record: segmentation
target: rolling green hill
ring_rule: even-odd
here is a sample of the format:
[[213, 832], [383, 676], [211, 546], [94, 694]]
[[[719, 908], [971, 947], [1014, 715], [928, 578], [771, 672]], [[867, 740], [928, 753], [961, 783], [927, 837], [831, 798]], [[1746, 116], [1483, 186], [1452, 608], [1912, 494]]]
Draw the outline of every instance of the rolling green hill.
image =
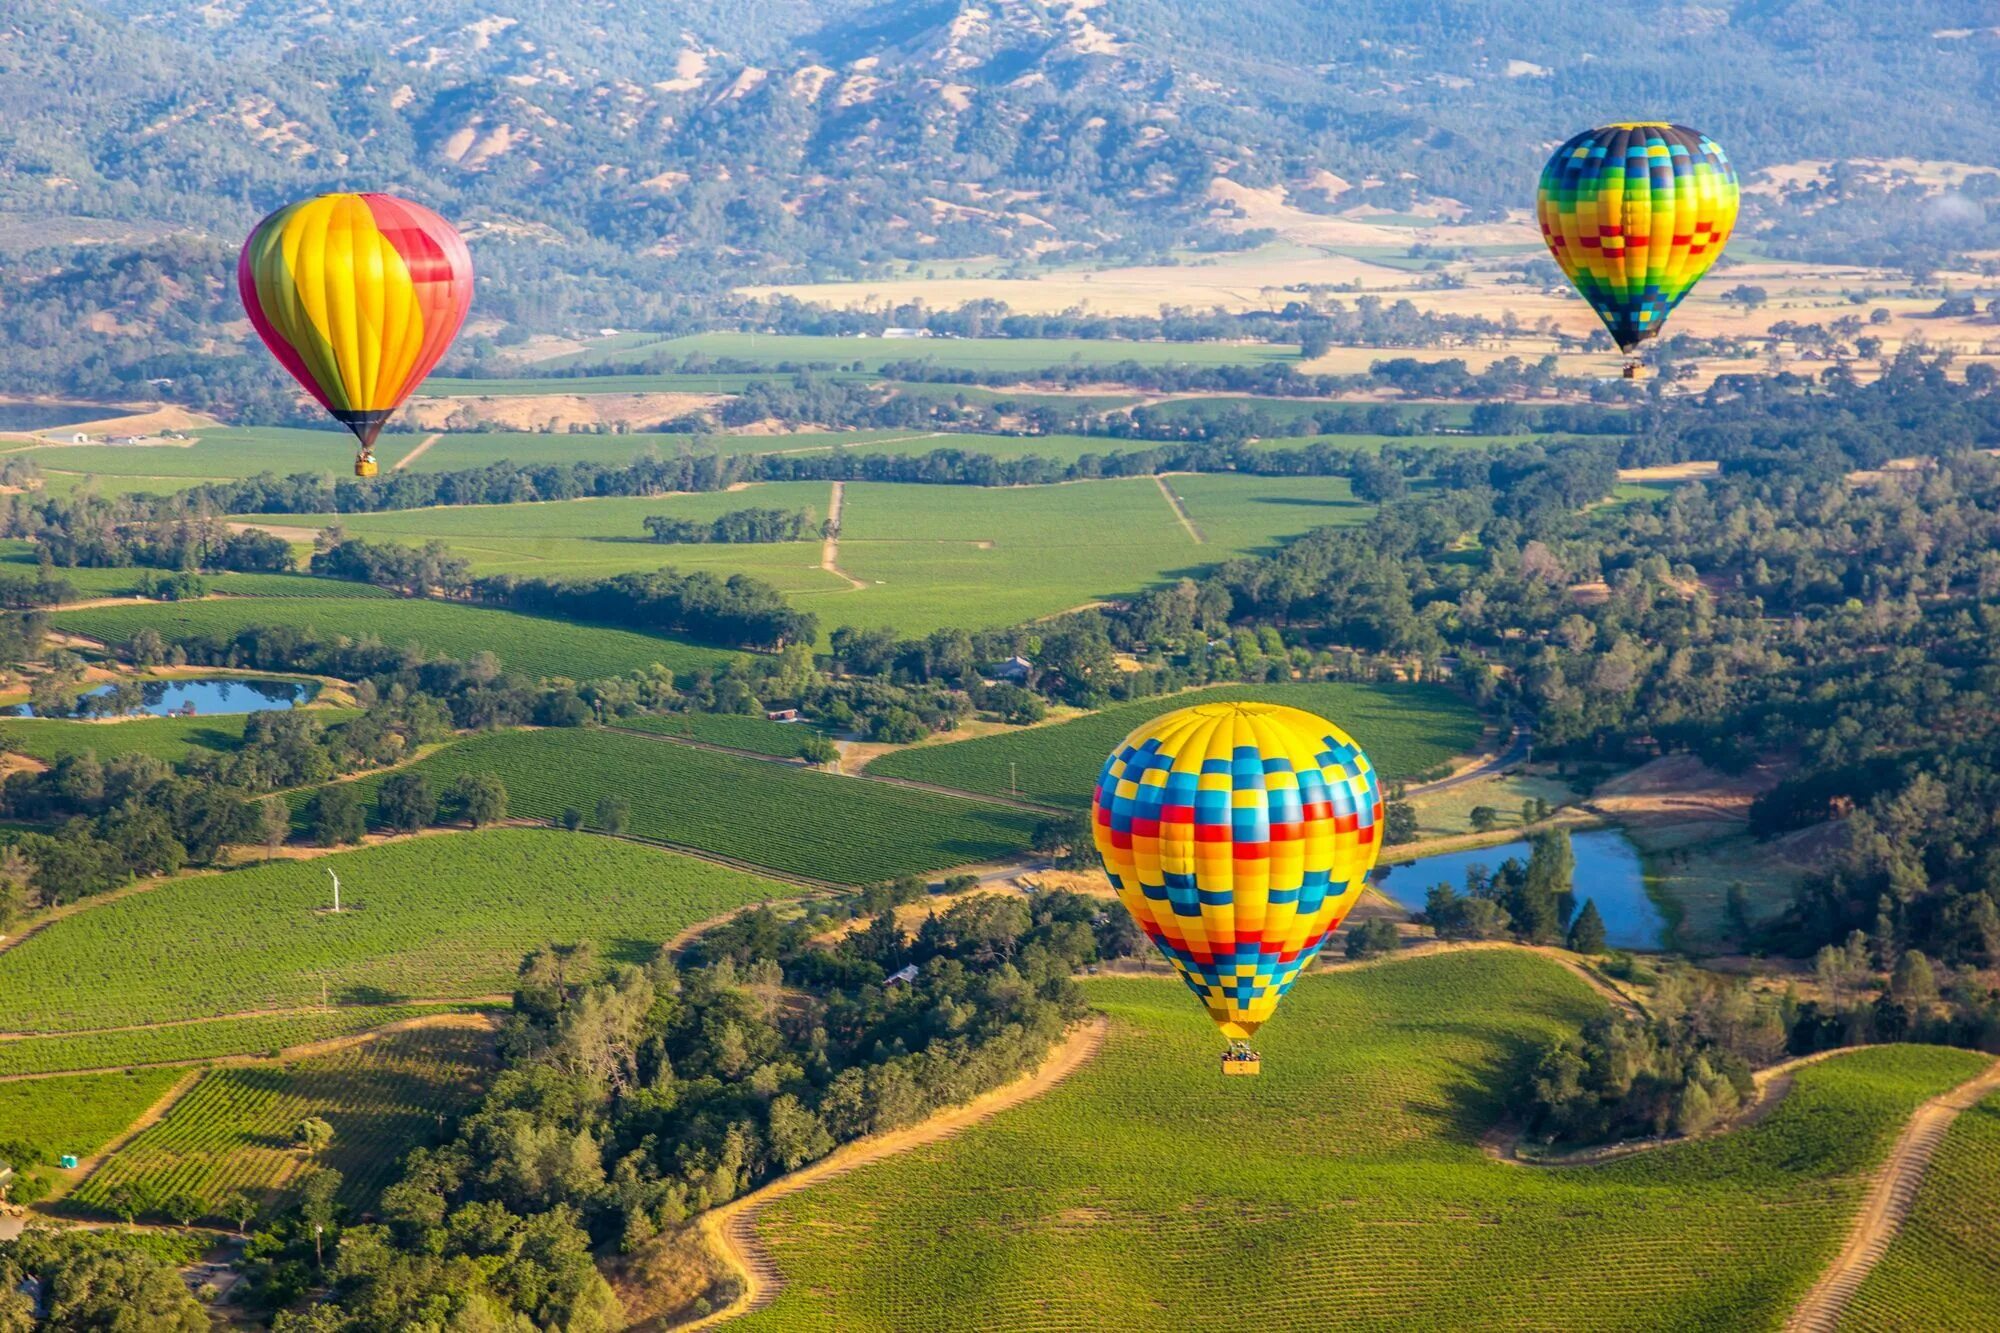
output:
[[1231, 1326], [1251, 1316], [1261, 1329], [1425, 1329], [1486, 1328], [1773, 1329], [1839, 1242], [1867, 1176], [1915, 1105], [1982, 1067], [1971, 1052], [1907, 1047], [1864, 1051], [1801, 1070], [1794, 1090], [1767, 1121], [1719, 1139], [1673, 1145], [1605, 1166], [1544, 1170], [1490, 1160], [1478, 1140], [1504, 1112], [1502, 1091], [1530, 1043], [1581, 1021], [1601, 1004], [1571, 973], [1529, 954], [1496, 951], [1442, 955], [1306, 978], [1259, 1040], [1266, 1068], [1255, 1082], [1218, 1078], [1216, 1034], [1180, 986], [1164, 980], [1098, 980], [1088, 992], [1112, 1021], [1103, 1053], [1052, 1091], [957, 1135], [777, 1200], [756, 1222], [785, 1284], [771, 1307], [741, 1320], [744, 1330], [1166, 1329]]
[[1386, 777], [1408, 776], [1432, 767], [1469, 748], [1480, 734], [1477, 713], [1461, 696], [1438, 687], [1323, 683], [1271, 686], [1227, 685], [1117, 705], [1070, 721], [968, 740], [919, 746], [882, 755], [868, 765], [868, 772], [994, 795], [1017, 792], [1024, 800], [1083, 807], [1105, 758], [1129, 732], [1147, 720], [1195, 703], [1239, 699], [1283, 703], [1325, 716], [1350, 733]]

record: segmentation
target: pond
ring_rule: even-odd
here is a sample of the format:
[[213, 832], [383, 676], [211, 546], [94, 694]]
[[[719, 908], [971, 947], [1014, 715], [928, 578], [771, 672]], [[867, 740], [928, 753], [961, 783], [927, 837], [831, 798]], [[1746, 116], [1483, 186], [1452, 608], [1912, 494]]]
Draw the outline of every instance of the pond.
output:
[[0, 402], [0, 431], [35, 431], [102, 419], [123, 414], [127, 409], [88, 404]]
[[[1605, 924], [1607, 941], [1617, 948], [1652, 950], [1663, 948], [1667, 925], [1645, 890], [1643, 871], [1638, 851], [1622, 832], [1612, 828], [1572, 834], [1571, 842], [1574, 860], [1573, 891], [1578, 908], [1587, 899], [1594, 900]], [[1428, 889], [1442, 881], [1463, 892], [1467, 867], [1477, 864], [1493, 869], [1511, 857], [1525, 862], [1531, 849], [1524, 840], [1465, 851], [1440, 854], [1376, 870], [1376, 886], [1407, 910], [1422, 911]]]
[[[117, 689], [137, 689], [142, 705], [134, 711], [154, 716], [238, 714], [296, 708], [311, 700], [319, 690], [315, 682], [293, 680], [230, 678], [190, 678], [108, 684], [85, 693], [84, 698], [102, 697]], [[34, 716], [32, 709], [25, 705], [9, 711], [18, 716]]]

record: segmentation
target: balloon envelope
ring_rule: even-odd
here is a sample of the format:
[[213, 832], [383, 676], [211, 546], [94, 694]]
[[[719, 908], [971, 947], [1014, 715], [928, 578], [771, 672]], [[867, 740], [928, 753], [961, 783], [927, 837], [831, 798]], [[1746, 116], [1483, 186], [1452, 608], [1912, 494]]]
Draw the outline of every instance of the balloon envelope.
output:
[[1662, 330], [1668, 316], [1721, 255], [1738, 215], [1739, 178], [1721, 147], [1699, 131], [1673, 124], [1632, 122], [1605, 126], [1576, 135], [1558, 149], [1542, 172], [1537, 209], [1544, 239], [1558, 265], [1601, 318], [1620, 348], [1627, 353]]
[[1248, 1038], [1266, 1019], [1359, 897], [1379, 851], [1382, 805], [1375, 770], [1354, 740], [1324, 718], [1286, 706], [1249, 702], [1198, 705], [1167, 714], [1136, 728], [1106, 761], [1094, 793], [1091, 814], [1095, 842], [1121, 901], [1230, 1038]]
[[302, 385], [368, 448], [388, 418], [437, 364], [462, 325], [472, 299], [472, 265], [467, 247], [455, 228], [431, 210], [386, 194], [329, 194], [289, 205], [263, 219], [247, 240], [238, 263], [239, 292], [252, 323], [271, 351]]

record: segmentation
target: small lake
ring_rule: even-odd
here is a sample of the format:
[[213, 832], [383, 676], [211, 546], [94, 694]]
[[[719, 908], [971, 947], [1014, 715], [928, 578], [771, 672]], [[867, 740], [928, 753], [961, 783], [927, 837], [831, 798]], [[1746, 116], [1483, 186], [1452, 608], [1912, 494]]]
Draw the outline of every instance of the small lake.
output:
[[35, 431], [124, 415], [129, 409], [101, 405], [68, 403], [34, 403], [0, 402], [0, 431]]
[[[1619, 948], [1653, 951], [1663, 947], [1667, 924], [1646, 892], [1639, 853], [1621, 831], [1602, 829], [1572, 834], [1571, 841], [1574, 860], [1573, 891], [1578, 910], [1586, 899], [1594, 900], [1606, 927], [1607, 942]], [[1463, 893], [1467, 868], [1478, 863], [1492, 870], [1511, 857], [1526, 862], [1530, 853], [1529, 842], [1522, 840], [1465, 851], [1440, 854], [1376, 870], [1374, 883], [1400, 905], [1416, 912], [1424, 909], [1427, 889], [1443, 881]]]
[[[144, 698], [139, 712], [153, 716], [188, 715], [206, 716], [292, 709], [310, 701], [318, 691], [317, 683], [293, 680], [228, 678], [191, 678], [127, 683], [139, 685]], [[87, 692], [85, 697], [104, 696], [120, 686], [108, 684]], [[22, 704], [14, 715], [33, 716], [32, 709]]]

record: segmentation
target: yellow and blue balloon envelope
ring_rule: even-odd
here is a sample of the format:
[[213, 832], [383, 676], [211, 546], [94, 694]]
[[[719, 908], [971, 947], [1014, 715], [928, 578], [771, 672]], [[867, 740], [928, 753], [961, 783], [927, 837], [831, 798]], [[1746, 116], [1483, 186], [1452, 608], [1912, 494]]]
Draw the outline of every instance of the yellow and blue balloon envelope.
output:
[[1375, 770], [1354, 740], [1329, 721], [1302, 710], [1265, 702], [1201, 704], [1164, 715], [1135, 729], [1106, 761], [1094, 792], [1091, 813], [1095, 843], [1121, 902], [1230, 1038], [1246, 1039], [1262, 1025], [1361, 895], [1380, 848], [1382, 802]]

